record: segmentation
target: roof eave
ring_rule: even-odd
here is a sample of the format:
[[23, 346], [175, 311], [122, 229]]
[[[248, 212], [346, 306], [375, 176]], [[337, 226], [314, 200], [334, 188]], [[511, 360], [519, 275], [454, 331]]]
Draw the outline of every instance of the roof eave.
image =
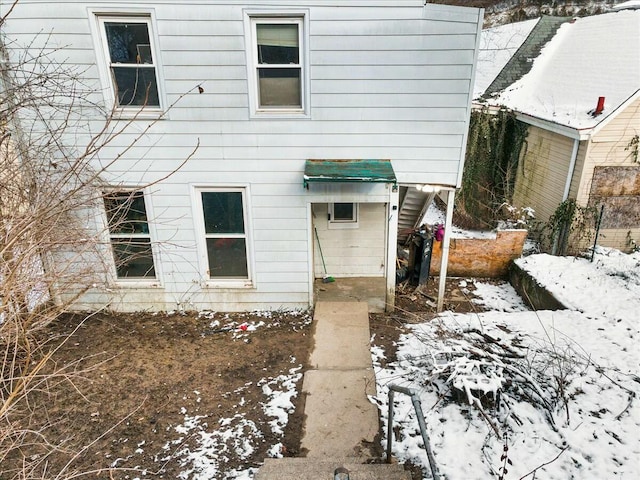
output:
[[530, 125], [559, 134], [572, 139], [585, 140], [589, 138], [593, 128], [583, 129], [579, 129], [571, 127], [520, 112], [515, 111], [516, 118], [521, 121]]

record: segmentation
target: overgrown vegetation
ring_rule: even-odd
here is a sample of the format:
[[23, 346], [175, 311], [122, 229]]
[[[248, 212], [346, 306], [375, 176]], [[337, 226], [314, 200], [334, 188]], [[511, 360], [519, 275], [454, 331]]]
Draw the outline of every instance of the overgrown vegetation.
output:
[[[588, 0], [488, 0], [433, 0], [433, 3], [480, 7], [485, 9], [485, 26], [492, 26], [501, 24], [517, 22], [540, 17], [541, 15], [581, 17], [603, 13], [610, 10], [612, 2]], [[618, 0], [612, 3], [623, 3]]]
[[533, 230], [533, 234], [539, 242], [542, 250], [561, 256], [578, 253], [590, 244], [594, 239], [600, 210], [594, 206], [579, 206], [574, 199], [567, 199], [559, 205], [547, 222], [536, 225]]
[[527, 126], [521, 122], [517, 121], [514, 114], [504, 109], [493, 112], [486, 107], [480, 110], [473, 111], [471, 115], [469, 135], [461, 190], [457, 196], [456, 208], [459, 214], [477, 218], [491, 228], [495, 227], [498, 221], [504, 219], [505, 214], [509, 215], [513, 213], [504, 205], [510, 205], [512, 197], [520, 153], [526, 140]]
[[637, 134], [631, 138], [624, 150], [630, 152], [629, 154], [634, 162], [639, 163], [640, 143], [640, 136]]

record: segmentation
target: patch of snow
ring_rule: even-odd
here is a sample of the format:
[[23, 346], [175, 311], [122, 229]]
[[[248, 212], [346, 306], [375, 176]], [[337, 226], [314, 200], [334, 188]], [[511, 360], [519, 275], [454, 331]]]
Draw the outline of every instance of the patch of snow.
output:
[[473, 302], [482, 306], [489, 310], [508, 312], [527, 311], [528, 307], [510, 284], [506, 283], [497, 285], [480, 282], [474, 282], [475, 288], [474, 294], [479, 297], [472, 300]]
[[[473, 238], [496, 239], [496, 231], [475, 231], [462, 229], [454, 225], [452, 227], [451, 238]], [[422, 221], [422, 224], [427, 224], [432, 226], [445, 224], [445, 212], [439, 209], [433, 201], [429, 206]]]
[[290, 369], [288, 375], [281, 375], [269, 380], [264, 380], [259, 384], [262, 388], [263, 393], [270, 400], [263, 404], [263, 409], [266, 414], [274, 419], [269, 422], [272, 432], [277, 435], [284, 435], [284, 429], [288, 422], [288, 415], [293, 412], [294, 408], [291, 398], [297, 396], [296, 385], [303, 376], [301, 372], [302, 366]]
[[592, 317], [606, 317], [612, 322], [623, 321], [630, 327], [637, 326], [640, 292], [640, 253], [626, 254], [614, 249], [608, 249], [600, 247], [596, 252], [593, 263], [587, 258], [571, 257], [556, 257], [546, 254], [533, 255], [516, 260], [516, 264], [530, 274], [568, 308], [579, 310]]
[[[233, 470], [225, 467], [230, 458], [246, 460], [256, 451], [257, 446], [265, 441], [265, 433], [263, 427], [247, 417], [250, 412], [236, 413], [234, 416], [220, 419], [216, 425], [209, 425], [206, 415], [189, 415], [183, 406], [180, 410], [184, 417], [183, 423], [172, 428], [181, 436], [163, 447], [166, 452], [177, 446], [177, 450], [171, 455], [157, 460], [166, 461], [171, 458], [177, 458], [182, 468], [178, 478], [193, 480], [208, 480], [212, 478], [231, 479], [251, 479], [257, 469], [251, 467], [244, 469]], [[288, 421], [288, 417], [295, 407], [290, 399], [297, 395], [297, 386], [302, 377], [302, 365], [297, 365], [284, 374], [260, 380], [255, 386], [250, 382], [232, 392], [228, 392], [224, 396], [235, 395], [240, 397], [236, 407], [243, 407], [246, 402], [241, 393], [250, 388], [260, 388], [267, 400], [260, 404], [265, 413], [274, 419], [268, 422], [269, 437], [282, 438]], [[268, 449], [270, 455], [282, 457], [282, 443], [278, 441]], [[194, 393], [199, 396], [197, 389]]]
[[617, 10], [630, 9], [636, 9], [640, 8], [640, 0], [629, 0], [629, 1], [618, 4], [611, 7], [613, 11]]
[[[376, 351], [373, 355], [377, 381], [377, 397], [373, 400], [379, 406], [385, 433], [387, 420], [388, 385], [393, 382], [418, 391], [425, 415], [429, 438], [440, 473], [449, 480], [465, 480], [474, 478], [544, 478], [549, 480], [619, 478], [635, 478], [638, 472], [640, 417], [640, 357], [637, 352], [638, 316], [640, 309], [640, 253], [627, 255], [615, 250], [599, 248], [593, 264], [585, 259], [537, 255], [518, 260], [519, 264], [572, 308], [564, 311], [524, 311], [521, 301], [514, 300], [514, 308], [504, 308], [514, 293], [506, 286], [479, 287], [475, 292], [482, 304], [495, 310], [478, 314], [457, 314], [446, 312], [430, 322], [410, 326], [410, 333], [403, 335], [399, 341], [396, 361], [381, 367], [382, 354]], [[428, 464], [410, 397], [396, 394], [394, 404], [397, 434], [392, 453], [401, 461], [410, 460], [428, 470]]]

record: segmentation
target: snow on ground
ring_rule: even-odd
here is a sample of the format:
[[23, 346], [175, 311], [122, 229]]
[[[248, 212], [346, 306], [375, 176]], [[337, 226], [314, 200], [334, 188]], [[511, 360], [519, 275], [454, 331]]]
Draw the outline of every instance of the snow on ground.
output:
[[[171, 427], [181, 436], [163, 448], [168, 452], [166, 460], [177, 456], [183, 468], [179, 479], [207, 480], [213, 478], [238, 479], [250, 479], [257, 469], [251, 468], [244, 470], [225, 470], [224, 466], [230, 458], [247, 459], [252, 455], [258, 442], [264, 441], [264, 434], [256, 424], [248, 418], [244, 408], [245, 401], [242, 395], [243, 390], [251, 388], [253, 384], [249, 383], [235, 391], [224, 394], [238, 396], [237, 412], [234, 416], [220, 419], [214, 427], [207, 422], [207, 415], [190, 414], [183, 407], [184, 423]], [[262, 407], [265, 413], [274, 419], [269, 422], [272, 433], [278, 438], [282, 438], [290, 414], [294, 408], [291, 398], [297, 395], [296, 387], [302, 376], [302, 364], [291, 368], [288, 373], [271, 378], [263, 378], [258, 383], [265, 397]], [[270, 451], [273, 457], [281, 457], [281, 442], [271, 446]], [[186, 443], [190, 439], [195, 439], [195, 443]], [[292, 364], [296, 362], [295, 358], [291, 358]]]
[[[486, 478], [517, 479], [586, 479], [637, 478], [640, 471], [640, 359], [637, 346], [639, 335], [637, 318], [640, 307], [640, 254], [626, 255], [615, 250], [599, 248], [594, 260], [536, 255], [517, 262], [571, 308], [563, 311], [526, 311], [508, 284], [498, 288], [477, 283], [475, 293], [488, 311], [480, 314], [444, 313], [431, 322], [415, 325], [399, 341], [396, 361], [381, 366], [385, 354], [378, 348], [372, 352], [378, 383], [377, 402], [386, 430], [388, 383], [411, 387], [418, 392], [425, 415], [430, 441], [440, 475], [448, 480]], [[422, 466], [426, 476], [428, 462], [409, 397], [396, 393], [394, 426], [400, 427], [393, 445], [393, 454], [401, 461], [411, 461]]]
[[[496, 231], [480, 231], [466, 230], [452, 225], [451, 238], [471, 238], [496, 239]], [[426, 223], [431, 226], [442, 224], [443, 226], [445, 223], [445, 214], [433, 201], [429, 206], [422, 220], [422, 224]]]

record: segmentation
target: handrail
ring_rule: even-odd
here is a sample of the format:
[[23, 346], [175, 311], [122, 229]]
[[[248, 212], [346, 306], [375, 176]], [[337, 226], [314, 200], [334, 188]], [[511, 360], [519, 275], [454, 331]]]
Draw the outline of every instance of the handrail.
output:
[[391, 455], [393, 436], [393, 402], [394, 392], [402, 393], [411, 397], [418, 422], [430, 467], [433, 480], [439, 480], [439, 476], [433, 453], [431, 448], [426, 430], [426, 425], [418, 394], [412, 389], [391, 384], [387, 386], [389, 387], [388, 402], [389, 406], [388, 415], [387, 449], [386, 448], [387, 463], [391, 463]]

